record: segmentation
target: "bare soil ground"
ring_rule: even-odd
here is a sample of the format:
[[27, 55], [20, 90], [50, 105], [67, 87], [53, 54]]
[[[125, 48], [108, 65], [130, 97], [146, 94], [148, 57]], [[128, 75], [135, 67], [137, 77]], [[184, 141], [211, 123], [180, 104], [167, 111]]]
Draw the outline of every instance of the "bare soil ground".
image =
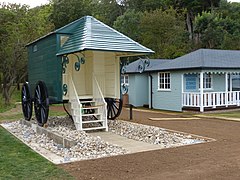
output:
[[[152, 113], [149, 112], [134, 111], [133, 117], [135, 122], [190, 133], [216, 139], [216, 141], [207, 143], [160, 150], [118, 156], [106, 158], [84, 161], [77, 162], [66, 164], [58, 165], [66, 170], [77, 179], [89, 179], [114, 180], [129, 179], [133, 180], [150, 179], [175, 179], [181, 180], [196, 179], [232, 179], [230, 180], [240, 179], [240, 122], [203, 118], [195, 120], [179, 120], [157, 121], [152, 121], [147, 118], [154, 117], [162, 118], [165, 117], [190, 117], [180, 114]], [[129, 115], [128, 111], [124, 110], [119, 119], [128, 119]]]

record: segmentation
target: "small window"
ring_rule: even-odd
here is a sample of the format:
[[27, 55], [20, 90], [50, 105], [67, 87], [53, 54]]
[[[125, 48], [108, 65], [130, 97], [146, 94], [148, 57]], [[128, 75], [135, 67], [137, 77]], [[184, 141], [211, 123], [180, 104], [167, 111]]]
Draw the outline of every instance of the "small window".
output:
[[121, 86], [122, 84], [129, 85], [129, 76], [127, 75], [121, 75]]
[[60, 47], [62, 47], [69, 38], [69, 36], [63, 35], [61, 35], [60, 38]]
[[[203, 89], [212, 89], [212, 75], [209, 73], [204, 73], [203, 76]], [[200, 76], [199, 78], [199, 89], [200, 87]]]
[[171, 88], [170, 83], [171, 85], [170, 74], [168, 71], [167, 73], [165, 72], [161, 73], [163, 72], [159, 72], [158, 75], [158, 89], [161, 90], [170, 90]]
[[34, 44], [33, 48], [33, 52], [37, 52], [38, 49], [36, 44], [35, 46]]

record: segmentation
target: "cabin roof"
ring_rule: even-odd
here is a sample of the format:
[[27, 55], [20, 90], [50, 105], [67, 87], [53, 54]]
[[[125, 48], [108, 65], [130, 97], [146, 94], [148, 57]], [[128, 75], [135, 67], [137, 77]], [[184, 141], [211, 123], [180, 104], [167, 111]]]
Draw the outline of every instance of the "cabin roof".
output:
[[106, 51], [125, 52], [134, 53], [147, 54], [155, 52], [147, 48], [136, 42], [119, 32], [99, 21], [91, 16], [85, 16], [55, 31], [59, 33], [69, 33], [71, 34], [69, 38], [61, 48], [57, 54], [60, 55], [72, 53], [85, 50], [94, 50]]
[[[160, 71], [171, 70], [192, 69], [236, 69], [240, 68], [240, 51], [238, 50], [226, 50], [206, 49], [200, 49], [185, 55], [172, 60], [164, 61], [158, 61], [158, 63], [154, 66], [150, 66], [153, 68], [146, 68], [145, 71]], [[131, 66], [126, 68], [126, 72], [133, 73], [138, 71], [133, 71], [134, 67], [131, 67]], [[135, 65], [137, 64], [136, 62]]]
[[64, 43], [57, 53], [56, 56], [67, 54], [69, 54], [85, 50], [97, 50], [102, 51], [123, 52], [129, 54], [134, 53], [132, 54], [144, 55], [154, 53], [151, 49], [147, 48], [119, 32], [103, 23], [91, 16], [85, 16], [64, 26], [44, 36], [43, 36], [28, 44], [25, 46], [28, 46], [41, 40], [53, 34], [58, 34], [65, 35], [69, 36], [68, 40]]

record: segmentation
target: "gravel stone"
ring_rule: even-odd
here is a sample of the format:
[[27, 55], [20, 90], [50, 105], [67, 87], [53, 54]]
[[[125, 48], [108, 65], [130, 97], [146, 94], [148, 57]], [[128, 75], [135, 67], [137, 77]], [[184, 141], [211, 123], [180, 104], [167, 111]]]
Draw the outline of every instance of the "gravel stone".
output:
[[[50, 117], [48, 120], [47, 128], [53, 132], [63, 137], [67, 138], [76, 142], [77, 144], [69, 148], [65, 148], [62, 144], [58, 144], [44, 134], [40, 135], [35, 132], [32, 128], [25, 125], [20, 124], [20, 121], [5, 123], [6, 128], [25, 142], [25, 143], [37, 150], [40, 148], [44, 148], [62, 157], [63, 157], [63, 162], [70, 162], [73, 160], [79, 160], [92, 159], [111, 156], [115, 155], [119, 155], [128, 153], [127, 150], [119, 146], [111, 144], [102, 140], [99, 136], [95, 137], [90, 134], [83, 131], [76, 131], [74, 124], [69, 117]], [[170, 131], [162, 128], [151, 126], [143, 125], [125, 121], [117, 120], [109, 120], [108, 123], [109, 127], [109, 131], [114, 133], [131, 139], [161, 146], [161, 148], [166, 148], [199, 143], [206, 142], [206, 140], [202, 138], [196, 137], [192, 135], [179, 133]], [[33, 123], [37, 123], [34, 120]]]

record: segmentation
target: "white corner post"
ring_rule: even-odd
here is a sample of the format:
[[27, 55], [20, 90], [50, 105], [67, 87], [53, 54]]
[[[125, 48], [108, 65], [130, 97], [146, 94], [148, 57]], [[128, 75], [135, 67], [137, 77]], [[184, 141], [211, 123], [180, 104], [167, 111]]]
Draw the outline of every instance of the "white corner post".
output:
[[204, 108], [203, 101], [204, 103], [203, 98], [203, 73], [201, 70], [200, 75], [200, 112], [204, 112]]
[[183, 96], [184, 90], [184, 74], [182, 74], [181, 77], [181, 93], [182, 107], [183, 107], [185, 103], [184, 102], [184, 96], [183, 98], [184, 94]]
[[225, 76], [225, 106], [228, 107], [228, 74], [226, 71]]

